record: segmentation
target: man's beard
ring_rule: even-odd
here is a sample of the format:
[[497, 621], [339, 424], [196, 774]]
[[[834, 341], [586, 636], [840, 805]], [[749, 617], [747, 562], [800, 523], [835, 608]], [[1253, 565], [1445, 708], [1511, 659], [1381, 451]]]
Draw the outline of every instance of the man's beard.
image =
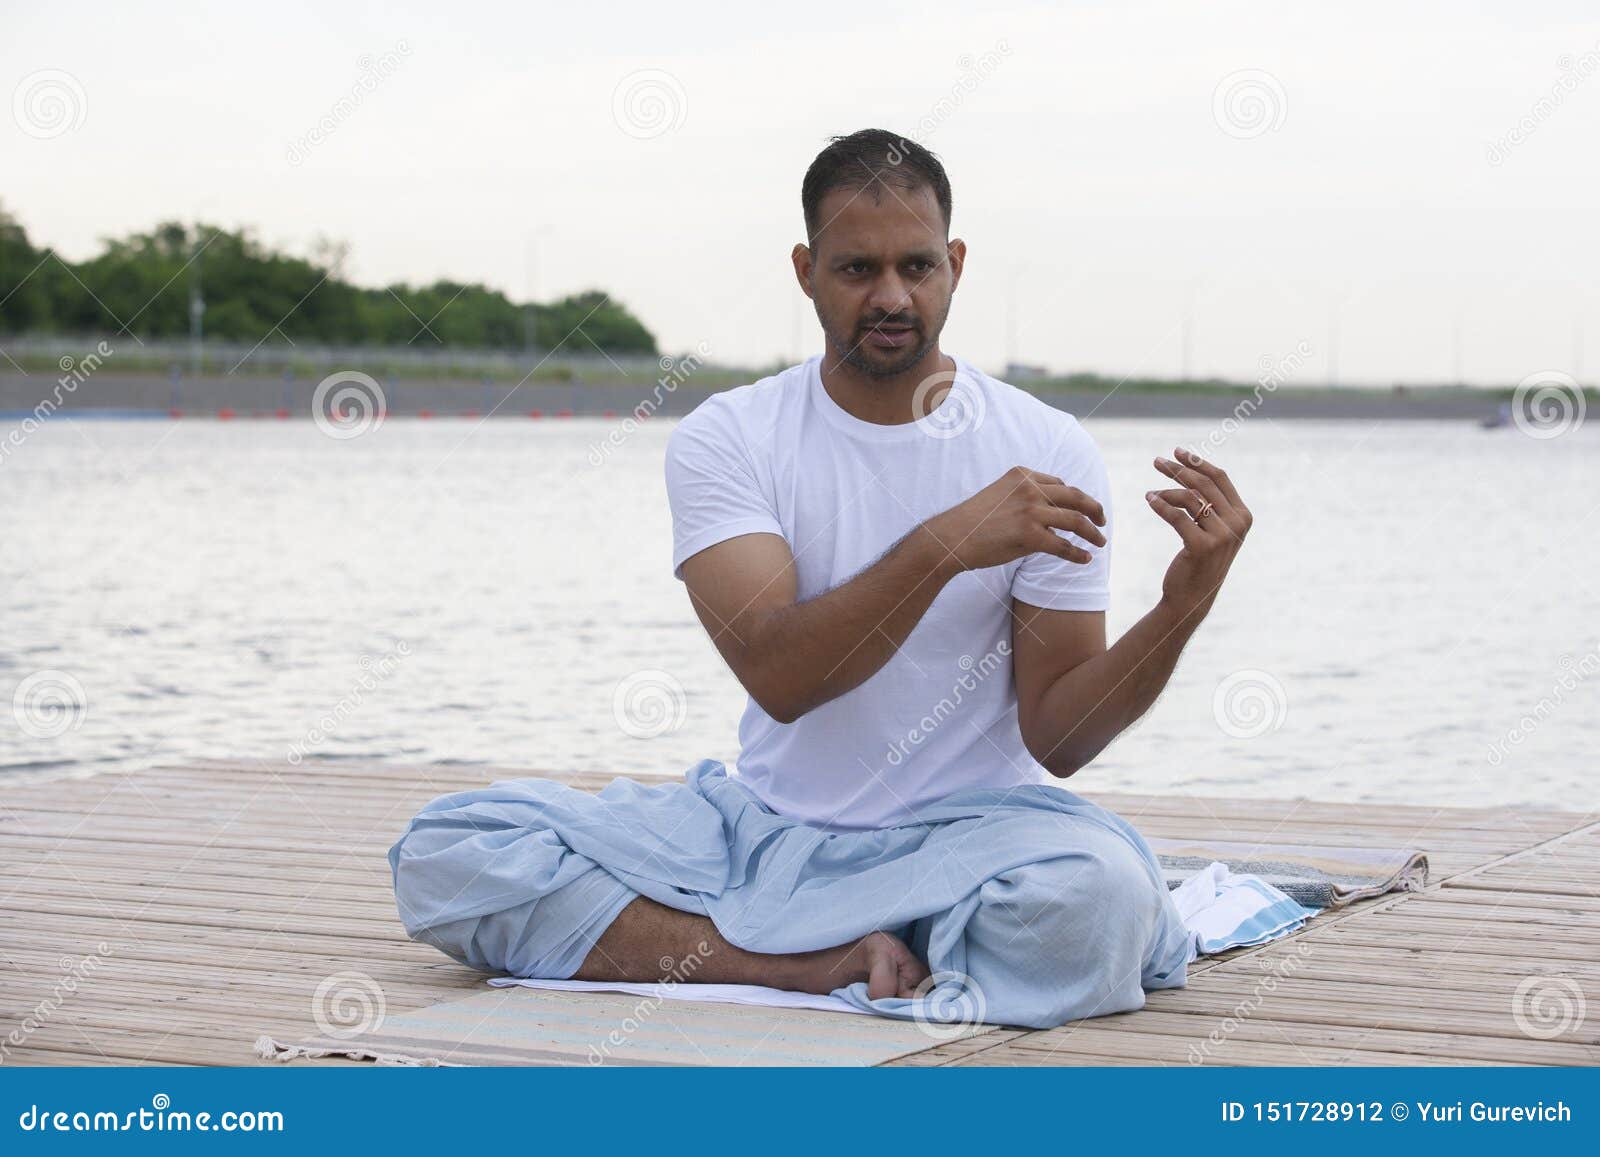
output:
[[917, 320], [911, 323], [918, 339], [915, 344], [903, 350], [879, 350], [867, 345], [867, 336], [873, 327], [893, 319], [889, 317], [880, 319], [871, 325], [854, 327], [842, 340], [833, 336], [835, 331], [822, 316], [819, 309], [819, 318], [829, 339], [840, 352], [840, 360], [873, 378], [892, 378], [907, 372], [926, 356], [937, 344], [944, 322], [944, 316], [939, 317], [931, 329]]
[[920, 340], [913, 346], [905, 350], [889, 351], [878, 351], [865, 346], [865, 333], [845, 349], [842, 360], [872, 377], [889, 378], [902, 374], [917, 364], [936, 343], [918, 328], [917, 333]]

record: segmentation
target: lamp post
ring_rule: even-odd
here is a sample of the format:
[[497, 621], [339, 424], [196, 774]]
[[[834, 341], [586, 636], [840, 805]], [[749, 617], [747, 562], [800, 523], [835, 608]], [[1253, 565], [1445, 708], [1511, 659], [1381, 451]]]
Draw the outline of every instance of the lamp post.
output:
[[541, 226], [531, 232], [526, 241], [526, 284], [527, 302], [524, 308], [524, 351], [530, 362], [534, 360], [538, 347], [536, 324], [536, 300], [537, 247], [539, 238], [552, 232], [550, 226]]
[[201, 265], [202, 261], [200, 252], [197, 247], [192, 255], [189, 303], [191, 350], [191, 374], [198, 379], [203, 367], [203, 315], [205, 311]]

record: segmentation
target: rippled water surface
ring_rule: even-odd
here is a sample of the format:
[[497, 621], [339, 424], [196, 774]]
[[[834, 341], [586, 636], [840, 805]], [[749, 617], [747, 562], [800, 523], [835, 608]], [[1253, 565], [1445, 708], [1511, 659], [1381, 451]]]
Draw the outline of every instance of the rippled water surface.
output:
[[[334, 441], [308, 422], [121, 422], [52, 420], [0, 462], [0, 582], [6, 612], [0, 646], [0, 776], [129, 768], [203, 755], [282, 760], [287, 754], [633, 772], [679, 771], [704, 756], [733, 759], [742, 697], [669, 572], [670, 526], [660, 469], [669, 423], [657, 420], [599, 454], [612, 422], [392, 421], [358, 440]], [[1231, 580], [1153, 711], [1071, 784], [1075, 787], [1455, 804], [1525, 802], [1594, 809], [1600, 795], [1600, 422], [1551, 440], [1454, 424], [1274, 422], [1250, 420], [1217, 451], [1256, 510], [1257, 526]], [[1139, 498], [1159, 480], [1148, 459], [1211, 432], [1204, 423], [1090, 420], [1109, 461], [1121, 518], [1114, 556], [1113, 631], [1124, 629], [1151, 604], [1176, 539]]]

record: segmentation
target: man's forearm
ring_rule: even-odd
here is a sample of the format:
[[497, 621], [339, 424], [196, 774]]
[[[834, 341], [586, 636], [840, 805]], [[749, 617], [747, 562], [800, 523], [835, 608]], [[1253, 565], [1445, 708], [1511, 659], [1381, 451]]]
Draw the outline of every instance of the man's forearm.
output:
[[1182, 649], [1204, 616], [1203, 608], [1181, 609], [1162, 601], [1107, 650], [1066, 672], [1047, 688], [1035, 708], [1027, 731], [1033, 756], [1054, 774], [1066, 776], [1083, 767], [1150, 708], [1168, 681]]
[[781, 722], [789, 722], [866, 681], [893, 656], [943, 588], [961, 569], [950, 554], [924, 526], [918, 525], [875, 562], [848, 581], [812, 599], [776, 610], [758, 622], [745, 645], [762, 708]]

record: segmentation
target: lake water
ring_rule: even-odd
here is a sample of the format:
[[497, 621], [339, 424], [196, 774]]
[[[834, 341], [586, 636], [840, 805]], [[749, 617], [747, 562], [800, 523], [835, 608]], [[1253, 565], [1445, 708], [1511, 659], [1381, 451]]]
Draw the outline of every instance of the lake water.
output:
[[[392, 421], [358, 439], [335, 441], [310, 422], [118, 422], [53, 419], [0, 461], [0, 584], [6, 609], [0, 647], [0, 778], [130, 768], [206, 755], [280, 761], [291, 754], [629, 772], [677, 772], [706, 756], [732, 761], [743, 698], [670, 574], [670, 525], [660, 469], [669, 423], [658, 418], [596, 456], [590, 449], [618, 427], [609, 420]], [[1454, 804], [1533, 803], [1593, 810], [1600, 793], [1600, 420], [1553, 440], [1456, 424], [1275, 422], [1257, 415], [1215, 450], [1256, 512], [1256, 526], [1227, 586], [1152, 712], [1069, 784], [1075, 788]], [[1210, 434], [1208, 423], [1090, 420], [1110, 465], [1120, 520], [1114, 558], [1114, 633], [1150, 606], [1177, 538], [1141, 502], [1158, 479], [1149, 458]]]

